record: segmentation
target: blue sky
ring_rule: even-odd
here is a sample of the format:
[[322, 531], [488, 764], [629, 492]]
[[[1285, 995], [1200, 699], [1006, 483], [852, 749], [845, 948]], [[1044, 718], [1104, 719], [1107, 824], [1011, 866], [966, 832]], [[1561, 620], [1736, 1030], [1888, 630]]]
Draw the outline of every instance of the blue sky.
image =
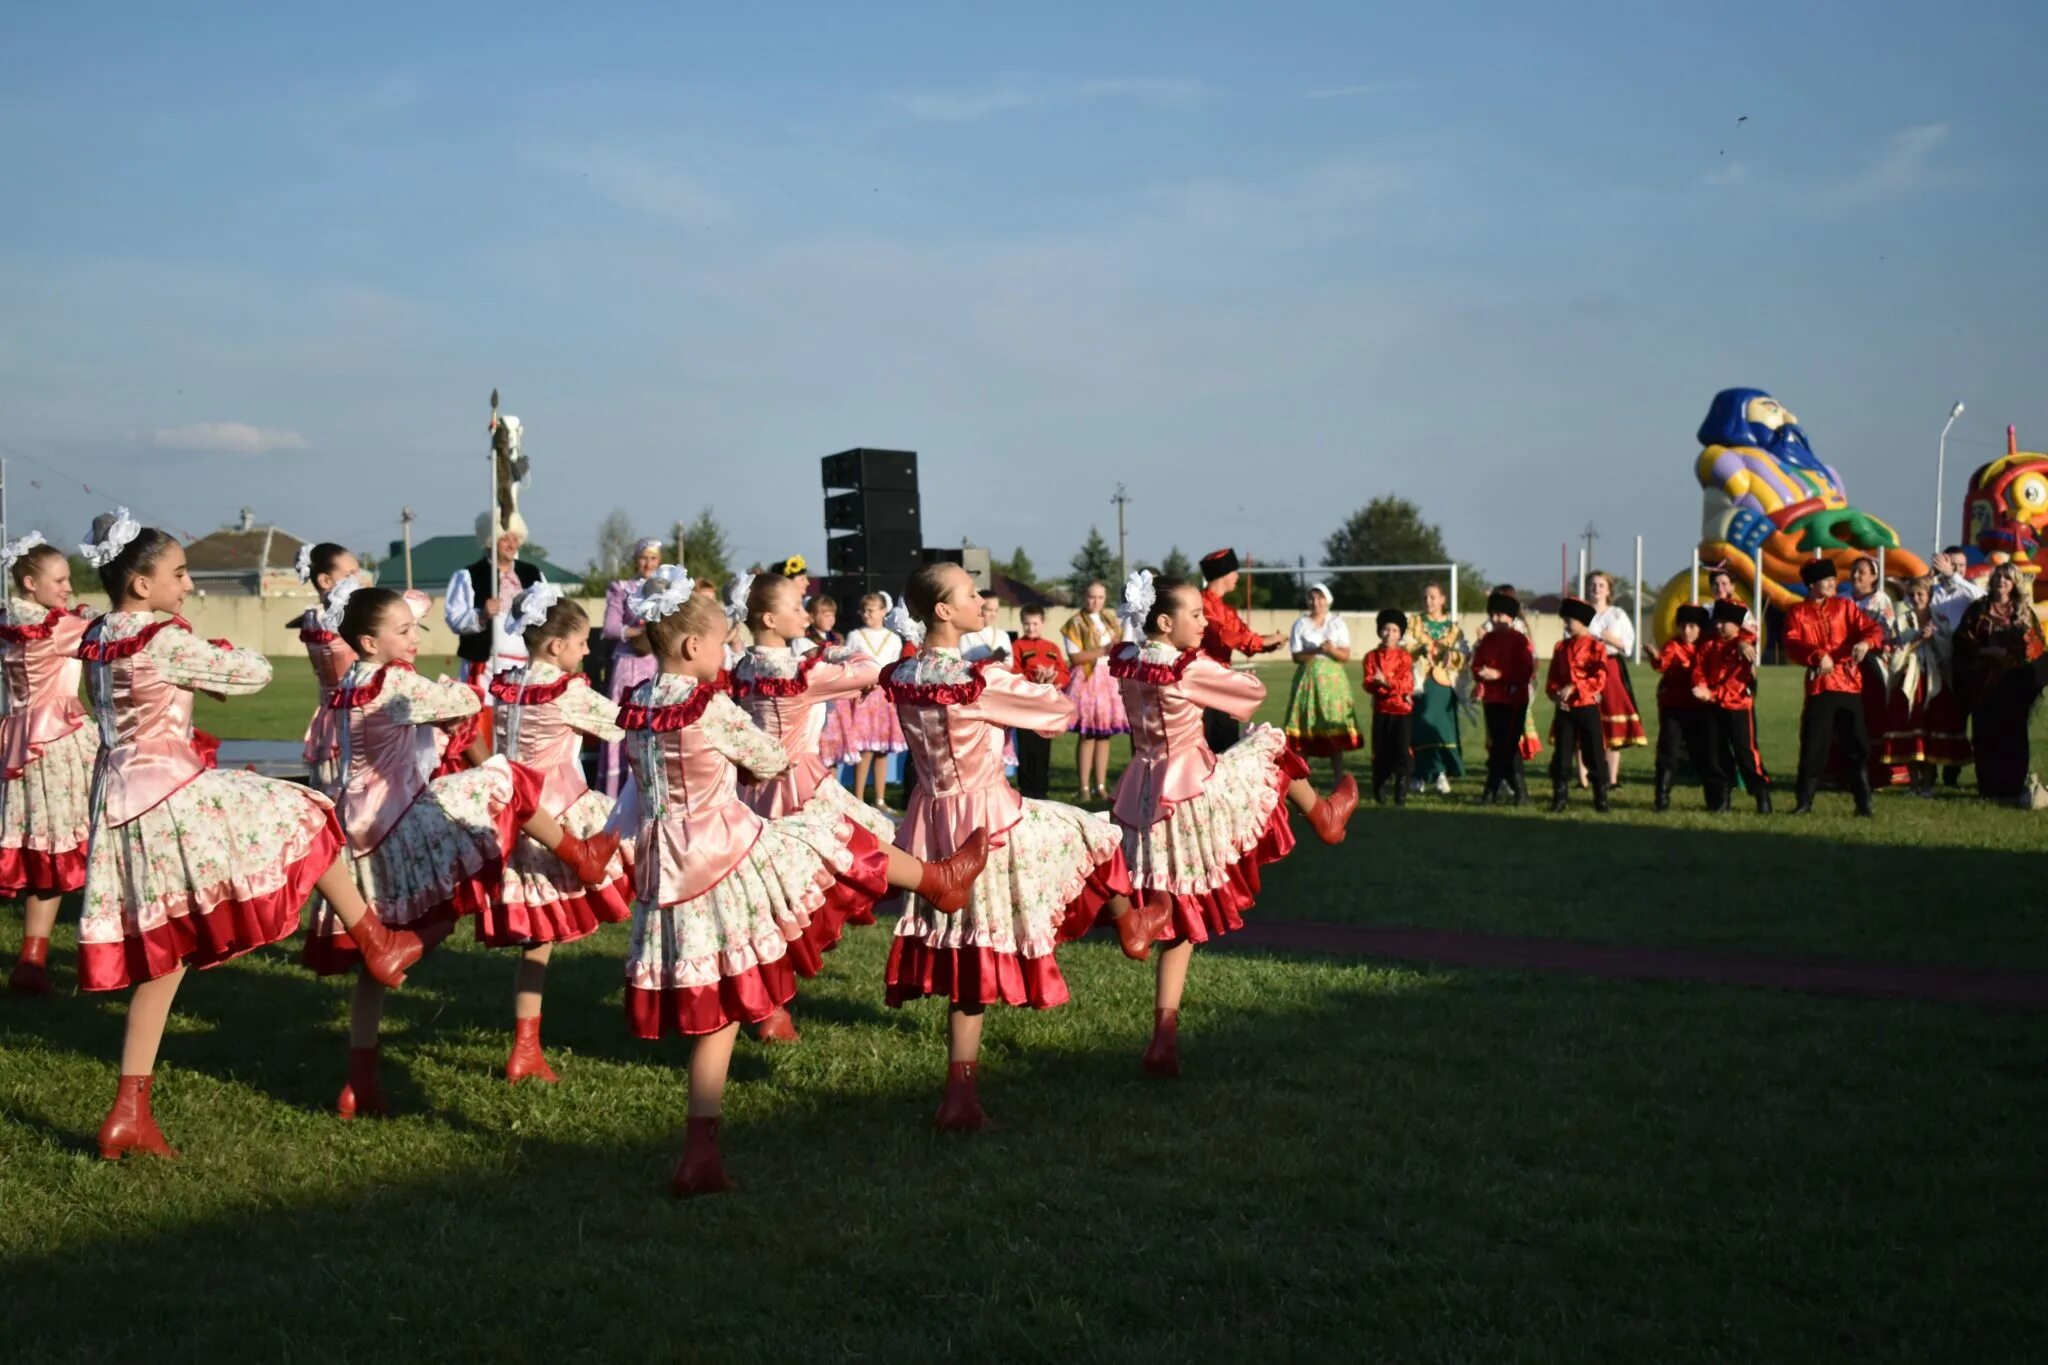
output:
[[151, 521], [204, 532], [245, 505], [301, 534], [381, 547], [410, 503], [425, 534], [464, 529], [481, 506], [484, 399], [495, 384], [525, 422], [537, 472], [528, 518], [553, 555], [580, 564], [606, 511], [624, 505], [648, 531], [713, 504], [748, 558], [823, 548], [817, 457], [859, 443], [921, 451], [928, 539], [1027, 547], [1043, 568], [1063, 562], [1127, 483], [1134, 556], [1217, 545], [1310, 558], [1346, 511], [1385, 491], [1416, 498], [1459, 554], [1499, 578], [1552, 582], [1560, 541], [1594, 521], [1612, 547], [1643, 533], [1657, 580], [1682, 566], [1700, 520], [1692, 434], [1715, 389], [1757, 384], [1787, 401], [1862, 504], [1923, 550], [1932, 533], [1934, 439], [1952, 399], [1969, 403], [1950, 445], [1949, 539], [1964, 478], [2018, 423], [2024, 447], [2048, 448], [2044, 350], [2048, 7], [2023, 4], [1525, 5], [1175, 4], [873, 5], [702, 6], [187, 7], [11, 5], [0, 19], [0, 153], [11, 172], [0, 236], [0, 453], [10, 457], [11, 523], [70, 540], [114, 496]]

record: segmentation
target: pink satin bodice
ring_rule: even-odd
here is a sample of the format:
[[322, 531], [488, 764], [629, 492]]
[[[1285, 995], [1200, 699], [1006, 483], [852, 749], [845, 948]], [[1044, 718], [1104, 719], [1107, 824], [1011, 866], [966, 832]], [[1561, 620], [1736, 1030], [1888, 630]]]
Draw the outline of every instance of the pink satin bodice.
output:
[[[667, 906], [694, 899], [711, 890], [747, 856], [766, 823], [738, 797], [739, 767], [720, 744], [730, 747], [733, 732], [754, 727], [718, 684], [695, 684], [664, 673], [634, 692], [635, 701], [622, 708], [620, 719], [639, 792], [643, 824], [634, 855], [639, 898]], [[763, 764], [772, 770], [783, 758], [781, 749], [758, 733], [753, 738], [773, 752], [777, 764]]]
[[22, 613], [15, 617], [20, 624], [0, 626], [0, 664], [4, 664], [7, 712], [0, 720], [0, 772], [8, 781], [17, 778], [40, 754], [43, 747], [80, 729], [89, 717], [78, 696], [83, 666], [75, 654], [88, 623], [78, 616], [55, 610], [30, 623]]
[[1250, 719], [1265, 696], [1265, 686], [1252, 674], [1238, 673], [1195, 650], [1180, 653], [1124, 644], [1111, 653], [1110, 674], [1117, 680], [1131, 728], [1133, 755], [1119, 781], [1113, 808], [1114, 819], [1127, 828], [1146, 829], [1170, 815], [1174, 806], [1200, 795], [1217, 763], [1205, 739], [1202, 716], [1205, 710], [1222, 711], [1241, 721]]
[[357, 654], [340, 636], [320, 625], [314, 612], [310, 611], [301, 618], [299, 639], [305, 645], [320, 692], [320, 700], [304, 736], [303, 758], [310, 763], [328, 762], [338, 757], [342, 728], [331, 707], [331, 695], [341, 684], [349, 669], [357, 660]]
[[822, 653], [812, 653], [798, 660], [787, 651], [767, 651], [752, 649], [733, 672], [733, 697], [756, 725], [781, 743], [789, 757], [789, 768], [771, 781], [742, 786], [741, 797], [758, 815], [771, 819], [800, 810], [831, 773], [818, 752], [822, 728], [814, 722], [824, 705], [833, 700], [853, 697], [876, 685], [882, 664], [865, 654], [849, 654], [843, 659], [828, 661]]
[[[150, 811], [205, 771], [206, 765], [192, 743], [193, 694], [165, 677], [148, 651], [149, 643], [164, 630], [189, 630], [182, 619], [151, 623], [128, 637], [108, 642], [90, 629], [79, 653], [87, 665], [105, 664], [112, 735], [105, 757], [102, 817], [109, 827], [119, 827]], [[102, 631], [114, 623], [112, 615], [100, 618]]]
[[493, 682], [492, 693], [501, 706], [496, 721], [501, 731], [511, 727], [506, 706], [517, 702], [516, 749], [505, 756], [539, 772], [543, 778], [541, 807], [558, 817], [590, 791], [581, 767], [582, 732], [572, 726], [557, 701], [566, 690], [578, 687], [589, 689], [588, 680], [581, 674], [559, 676], [546, 683], [526, 686], [514, 681], [516, 673]]
[[331, 701], [345, 733], [349, 762], [339, 799], [344, 829], [355, 852], [362, 855], [376, 848], [427, 786], [439, 758], [435, 727], [417, 720], [391, 682], [396, 672], [412, 673], [409, 665], [393, 664], [378, 668], [362, 665], [349, 669]]
[[883, 671], [883, 688], [893, 702], [919, 780], [899, 829], [901, 846], [927, 851], [924, 856], [947, 857], [977, 829], [986, 829], [995, 843], [1022, 817], [1023, 799], [1005, 778], [1004, 731], [1015, 726], [1052, 737], [1065, 732], [1075, 716], [1075, 704], [1052, 685], [1030, 682], [1009, 669], [983, 661], [969, 665], [953, 651], [928, 651]]

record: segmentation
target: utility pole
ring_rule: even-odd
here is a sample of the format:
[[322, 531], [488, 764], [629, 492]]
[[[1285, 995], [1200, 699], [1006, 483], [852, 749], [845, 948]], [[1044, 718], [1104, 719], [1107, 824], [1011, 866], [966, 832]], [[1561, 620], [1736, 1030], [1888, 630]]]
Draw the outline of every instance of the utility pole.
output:
[[408, 506], [402, 509], [401, 516], [406, 591], [413, 591], [412, 527], [416, 517], [415, 510]]
[[673, 537], [675, 553], [673, 562], [679, 566], [684, 565], [685, 534], [686, 530], [685, 523], [678, 519], [673, 525]]
[[1128, 577], [1129, 572], [1126, 549], [1126, 522], [1125, 509], [1130, 500], [1123, 483], [1119, 482], [1111, 501], [1117, 508], [1118, 551], [1119, 571], [1120, 577]]
[[1594, 546], [1599, 536], [1596, 525], [1590, 519], [1582, 533], [1585, 543], [1584, 569], [1581, 576], [1580, 591], [1582, 597], [1588, 592], [1588, 576], [1597, 569]]

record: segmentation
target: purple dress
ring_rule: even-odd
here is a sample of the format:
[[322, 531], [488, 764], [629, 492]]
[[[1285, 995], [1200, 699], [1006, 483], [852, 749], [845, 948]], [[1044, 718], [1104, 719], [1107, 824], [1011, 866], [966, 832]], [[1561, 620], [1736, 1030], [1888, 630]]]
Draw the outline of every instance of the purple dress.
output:
[[[607, 588], [603, 628], [603, 635], [615, 645], [607, 694], [615, 701], [623, 701], [634, 688], [654, 677], [657, 671], [657, 661], [650, 655], [635, 654], [623, 637], [623, 631], [629, 623], [626, 604], [630, 595], [642, 580], [628, 579], [613, 581]], [[603, 745], [599, 781], [607, 796], [617, 797], [625, 772], [621, 742], [615, 741]]]

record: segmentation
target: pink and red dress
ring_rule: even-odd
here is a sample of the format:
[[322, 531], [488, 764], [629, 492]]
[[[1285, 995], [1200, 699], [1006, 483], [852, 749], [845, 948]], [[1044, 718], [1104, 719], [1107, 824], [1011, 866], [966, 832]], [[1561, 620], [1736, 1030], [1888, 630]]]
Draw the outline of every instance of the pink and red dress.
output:
[[207, 968], [291, 935], [313, 885], [341, 852], [343, 839], [328, 798], [296, 784], [210, 767], [192, 740], [193, 691], [247, 696], [271, 681], [271, 666], [262, 655], [199, 640], [180, 618], [158, 621], [146, 613], [114, 612], [91, 623], [79, 647], [104, 753], [79, 934], [79, 981], [84, 990], [115, 990], [162, 976], [182, 966]]
[[[614, 644], [606, 693], [614, 703], [621, 703], [640, 685], [655, 676], [658, 664], [651, 653], [637, 653], [624, 632], [633, 625], [628, 606], [632, 595], [646, 579], [617, 579], [607, 586], [602, 634]], [[626, 764], [621, 741], [611, 741], [604, 744], [600, 765], [600, 781], [606, 794], [616, 799], [626, 775]]]
[[1074, 703], [1050, 684], [1032, 682], [989, 661], [969, 665], [955, 649], [929, 649], [883, 672], [883, 688], [897, 709], [919, 779], [897, 834], [897, 846], [928, 862], [951, 856], [979, 829], [991, 840], [987, 862], [964, 911], [943, 914], [915, 895], [907, 896], [888, 960], [886, 998], [891, 1006], [934, 994], [956, 1003], [1001, 1003], [1047, 1008], [1063, 1004], [1070, 994], [1054, 956], [1056, 944], [1083, 936], [1107, 900], [1130, 891], [1119, 829], [1107, 818], [1058, 803], [1024, 798], [1004, 779], [1004, 732], [1013, 726], [1051, 737], [1064, 733], [1074, 718]]
[[1884, 765], [1932, 764], [1961, 766], [1972, 761], [1972, 749], [1966, 733], [1967, 716], [1954, 683], [1952, 629], [1939, 623], [1932, 639], [1921, 638], [1916, 611], [1909, 605], [1900, 608], [1892, 624], [1886, 720], [1880, 738], [1872, 744]]
[[83, 667], [75, 656], [89, 618], [14, 597], [6, 624], [0, 624], [0, 686], [4, 686], [4, 704], [0, 704], [0, 896], [53, 895], [79, 890], [85, 883], [90, 821], [90, 787], [99, 736], [78, 696]]
[[[831, 705], [820, 742], [820, 761], [830, 769], [869, 753], [898, 753], [905, 750], [905, 739], [894, 708], [878, 690], [857, 699], [843, 699]], [[849, 633], [846, 648], [884, 668], [905, 656], [902, 638], [888, 629], [859, 627]]]
[[[1100, 660], [1073, 664], [1066, 693], [1076, 706], [1072, 729], [1083, 738], [1107, 738], [1127, 733], [1130, 727], [1120, 689], [1107, 668], [1107, 653]], [[1121, 626], [1116, 616], [1106, 611], [1098, 613], [1076, 613], [1061, 631], [1070, 658], [1077, 652], [1113, 650], [1121, 640]]]
[[1184, 938], [1199, 943], [1238, 929], [1261, 889], [1260, 867], [1285, 857], [1295, 845], [1284, 794], [1291, 783], [1310, 774], [1306, 761], [1289, 747], [1281, 729], [1254, 725], [1219, 759], [1204, 737], [1203, 711], [1219, 711], [1248, 722], [1267, 694], [1256, 675], [1237, 672], [1196, 651], [1151, 642], [1119, 646], [1108, 668], [1118, 681], [1132, 726], [1133, 758], [1120, 779], [1111, 813], [1123, 832], [1123, 854], [1138, 893], [1162, 892], [1172, 898], [1173, 916], [1160, 941]]
[[330, 699], [357, 658], [355, 650], [321, 622], [319, 610], [311, 608], [298, 619], [300, 642], [305, 646], [319, 689], [319, 701], [304, 736], [303, 759], [308, 763], [312, 786], [331, 797], [340, 785], [341, 726]]
[[[341, 718], [344, 765], [337, 803], [362, 895], [388, 926], [425, 932], [488, 908], [520, 829], [539, 807], [545, 779], [538, 771], [495, 754], [478, 767], [433, 777], [439, 754], [435, 727], [463, 725], [482, 709], [478, 690], [467, 683], [426, 680], [404, 663], [380, 665], [360, 660], [348, 670], [331, 703]], [[352, 971], [360, 955], [335, 914], [324, 906], [317, 911], [301, 961], [320, 976]]]
[[[540, 804], [570, 833], [585, 839], [602, 832], [613, 813], [614, 799], [585, 783], [580, 756], [585, 736], [609, 743], [624, 737], [617, 724], [618, 706], [597, 692], [582, 674], [569, 674], [542, 660], [502, 674], [492, 684], [499, 751], [512, 762], [541, 774]], [[498, 947], [572, 942], [593, 933], [601, 924], [622, 922], [630, 917], [633, 892], [624, 859], [615, 854], [602, 885], [588, 888], [568, 866], [528, 835], [519, 835], [495, 896], [476, 916], [477, 940]]]
[[802, 810], [765, 820], [739, 797], [738, 784], [743, 771], [758, 786], [778, 778], [790, 763], [782, 744], [755, 725], [726, 692], [724, 680], [704, 685], [682, 675], [661, 674], [638, 689], [619, 717], [633, 774], [633, 802], [622, 801], [611, 827], [631, 840], [636, 892], [624, 1002], [629, 1026], [640, 1038], [716, 1033], [732, 1023], [762, 1021], [794, 998], [796, 974], [816, 971], [816, 953], [809, 950], [813, 922], [858, 920], [889, 892], [886, 846], [846, 812], [815, 800]]
[[[1648, 740], [1633, 689], [1631, 674], [1626, 660], [1634, 645], [1634, 626], [1629, 614], [1618, 607], [1610, 605], [1594, 615], [1590, 633], [1601, 639], [1605, 653], [1605, 679], [1599, 706], [1603, 739], [1608, 749], [1647, 746]], [[1625, 636], [1625, 644], [1618, 647], [1604, 638], [1611, 631]]]

